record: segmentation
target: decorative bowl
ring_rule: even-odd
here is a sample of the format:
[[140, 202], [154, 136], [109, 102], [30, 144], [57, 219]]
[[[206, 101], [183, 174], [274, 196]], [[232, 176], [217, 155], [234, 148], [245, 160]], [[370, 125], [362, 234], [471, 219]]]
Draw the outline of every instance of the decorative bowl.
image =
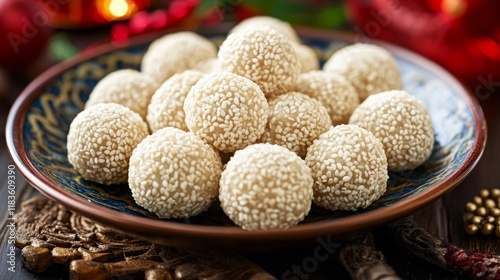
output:
[[[104, 186], [82, 179], [67, 161], [66, 138], [71, 121], [83, 108], [91, 90], [102, 77], [116, 69], [125, 68], [139, 69], [141, 58], [148, 44], [159, 35], [140, 38], [126, 46], [118, 47], [108, 45], [51, 68], [30, 84], [19, 97], [11, 109], [6, 130], [8, 147], [14, 160], [20, 171], [30, 183], [42, 193], [72, 210], [97, 222], [117, 229], [132, 235], [167, 245], [202, 248], [213, 248], [239, 250], [254, 250], [285, 246], [295, 246], [312, 241], [321, 236], [339, 240], [405, 216], [442, 196], [462, 181], [472, 169], [482, 154], [486, 139], [486, 125], [482, 111], [476, 100], [447, 72], [435, 64], [413, 53], [391, 45], [379, 42], [371, 42], [383, 46], [395, 56], [402, 72], [405, 89], [422, 101], [430, 112], [435, 130], [435, 145], [430, 159], [417, 169], [402, 173], [390, 173], [387, 192], [377, 201], [365, 209], [353, 212], [330, 211], [314, 206], [306, 219], [297, 226], [286, 230], [254, 231], [245, 231], [234, 225], [225, 215], [217, 203], [204, 213], [190, 219], [162, 220], [135, 204], [127, 185]], [[354, 35], [306, 29], [299, 29], [303, 42], [315, 48], [323, 62], [337, 48], [354, 42]], [[219, 43], [228, 29], [205, 31], [201, 33]]]

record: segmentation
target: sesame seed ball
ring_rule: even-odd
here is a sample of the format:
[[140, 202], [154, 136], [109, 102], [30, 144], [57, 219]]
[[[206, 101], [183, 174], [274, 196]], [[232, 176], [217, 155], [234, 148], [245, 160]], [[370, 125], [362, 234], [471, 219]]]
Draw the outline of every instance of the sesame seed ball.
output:
[[68, 158], [69, 162], [84, 179], [107, 185], [114, 184], [126, 183], [129, 164], [129, 159], [132, 154], [133, 149], [148, 135], [148, 128], [146, 122], [135, 112], [124, 106], [113, 103], [101, 103], [90, 107], [79, 113], [75, 118], [70, 125], [67, 141]]
[[296, 43], [292, 43], [292, 47], [293, 46], [295, 51], [300, 65], [301, 65], [300, 72], [303, 73], [319, 69], [319, 60], [317, 55], [315, 51], [310, 47], [306, 45]]
[[203, 61], [217, 56], [217, 49], [209, 40], [192, 32], [178, 32], [176, 33], [167, 35], [153, 42], [145, 54], [142, 61], [142, 71], [150, 75], [157, 80], [158, 83], [162, 83], [176, 73], [180, 73], [194, 67], [199, 63]]
[[263, 230], [288, 228], [296, 225], [309, 213], [313, 193], [312, 188], [313, 180], [309, 169], [301, 158], [286, 148], [277, 145], [267, 144], [254, 144], [242, 150], [237, 151], [228, 163], [221, 176], [219, 194], [222, 209], [232, 221], [246, 230]]
[[158, 86], [156, 82], [146, 74], [130, 69], [124, 69], [112, 72], [99, 81], [91, 93], [88, 100], [85, 105], [86, 108], [99, 103], [116, 103], [127, 107], [140, 114], [144, 120], [146, 117], [148, 105], [153, 94]]
[[430, 116], [425, 106], [416, 98], [405, 91], [394, 90], [376, 94], [367, 98], [355, 111], [351, 117], [350, 123], [360, 126], [372, 132], [383, 144], [387, 157], [389, 171], [398, 172], [413, 169], [425, 162], [429, 157], [432, 151], [434, 140], [434, 132]]
[[185, 123], [185, 115], [183, 107], [185, 99], [192, 86], [198, 82], [203, 75], [200, 71], [188, 70], [187, 71], [174, 75], [166, 81], [157, 89], [152, 98], [148, 108], [147, 121], [152, 132], [158, 131], [160, 129], [166, 127], [175, 127], [188, 132], [188, 128]]
[[259, 142], [275, 144], [285, 147], [296, 153], [301, 157], [305, 157], [308, 147], [323, 133], [329, 130], [332, 125], [331, 120], [326, 108], [320, 102], [301, 93], [291, 92], [269, 99], [270, 114], [266, 129]]
[[386, 50], [378, 46], [367, 44], [358, 43], [343, 48], [333, 54], [325, 64], [323, 70], [330, 72], [337, 72], [343, 75], [355, 88], [361, 101], [365, 100], [369, 95], [383, 91], [395, 89], [402, 89], [402, 81], [399, 69], [393, 56]]
[[184, 218], [197, 215], [209, 208], [217, 196], [222, 165], [220, 158], [213, 148], [202, 141], [193, 134], [171, 127], [159, 130], [143, 140], [134, 151], [130, 159], [129, 178], [129, 185], [133, 197], [137, 204], [154, 213], [161, 218]]
[[227, 72], [214, 72], [203, 77], [192, 87], [185, 100], [184, 109], [186, 116], [186, 124], [189, 130], [208, 143], [215, 147], [218, 151], [227, 153], [241, 149], [255, 142], [263, 133], [269, 116], [269, 106], [263, 93], [257, 85], [249, 79]]
[[300, 66], [297, 59], [295, 52], [291, 44], [287, 38], [273, 29], [267, 26], [253, 26], [247, 28], [242, 32], [230, 34], [220, 47], [218, 55], [221, 69], [248, 78], [258, 85], [267, 97], [288, 92], [295, 83], [300, 70]]
[[282, 21], [276, 18], [264, 16], [258, 16], [256, 17], [249, 18], [242, 21], [231, 30], [230, 33], [236, 33], [244, 31], [249, 28], [256, 26], [268, 26], [275, 29], [286, 37], [291, 41], [296, 42], [300, 42], [299, 38], [295, 31], [288, 22]]
[[387, 161], [381, 142], [369, 131], [354, 125], [338, 125], [322, 135], [309, 147], [305, 162], [310, 167], [314, 180], [314, 203], [322, 207], [333, 210], [349, 210], [354, 211], [359, 208], [365, 208], [380, 197], [385, 192], [388, 178]]
[[318, 100], [325, 106], [330, 116], [333, 125], [343, 124], [347, 123], [352, 113], [357, 107], [359, 104], [359, 98], [353, 86], [340, 75], [335, 73], [330, 73], [318, 70], [304, 73], [299, 76], [299, 80], [295, 87], [295, 90]]

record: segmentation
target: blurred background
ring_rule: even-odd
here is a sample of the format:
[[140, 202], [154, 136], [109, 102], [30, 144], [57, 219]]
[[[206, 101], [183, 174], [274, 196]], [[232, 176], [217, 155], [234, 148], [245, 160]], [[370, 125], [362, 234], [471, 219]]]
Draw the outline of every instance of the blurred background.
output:
[[13, 98], [20, 89], [49, 66], [107, 42], [121, 44], [141, 35], [180, 26], [192, 28], [199, 26], [214, 26], [222, 22], [237, 22], [254, 15], [269, 15], [288, 21], [292, 24], [317, 28], [353, 32], [358, 35], [382, 39], [413, 50], [439, 63], [464, 82], [479, 100], [487, 98], [500, 86], [500, 21], [495, 19], [496, 11], [500, 11], [500, 1], [493, 0], [292, 0], [115, 0], [0, 0], [0, 84], [0, 98]]

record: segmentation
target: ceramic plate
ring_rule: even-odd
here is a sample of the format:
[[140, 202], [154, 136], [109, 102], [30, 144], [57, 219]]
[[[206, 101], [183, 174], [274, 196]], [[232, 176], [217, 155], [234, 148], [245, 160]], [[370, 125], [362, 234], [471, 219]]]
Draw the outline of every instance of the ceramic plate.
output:
[[[142, 56], [148, 45], [155, 37], [149, 36], [119, 48], [109, 45], [52, 68], [31, 83], [19, 97], [10, 112], [7, 128], [8, 147], [18, 168], [30, 183], [45, 195], [59, 202], [68, 208], [105, 225], [111, 226], [130, 234], [168, 245], [210, 248], [229, 248], [239, 250], [291, 246], [310, 241], [319, 236], [339, 239], [374, 227], [409, 214], [438, 198], [458, 184], [471, 170], [480, 157], [485, 145], [486, 131], [484, 117], [476, 100], [452, 77], [437, 65], [411, 52], [386, 44], [376, 42], [389, 50], [396, 58], [402, 73], [405, 89], [423, 102], [430, 112], [435, 130], [435, 142], [431, 158], [417, 169], [403, 173], [391, 173], [386, 193], [368, 208], [354, 212], [327, 211], [316, 206], [301, 224], [291, 229], [254, 232], [244, 231], [231, 222], [216, 203], [206, 212], [190, 219], [162, 220], [135, 204], [127, 185], [105, 186], [83, 180], [67, 161], [66, 138], [71, 121], [84, 107], [85, 102], [96, 83], [107, 74], [115, 70], [125, 68], [139, 69]], [[323, 61], [340, 47], [353, 43], [354, 36], [329, 32], [301, 29], [299, 33], [305, 43], [315, 48]], [[224, 32], [211, 31], [202, 33], [216, 42], [223, 40]]]

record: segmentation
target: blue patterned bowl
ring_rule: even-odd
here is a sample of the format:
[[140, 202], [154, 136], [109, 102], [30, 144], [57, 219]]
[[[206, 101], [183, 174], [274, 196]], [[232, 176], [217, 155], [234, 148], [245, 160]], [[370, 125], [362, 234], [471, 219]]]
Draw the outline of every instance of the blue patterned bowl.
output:
[[[142, 55], [154, 37], [147, 37], [121, 48], [117, 48], [110, 45], [52, 68], [30, 84], [17, 100], [10, 113], [7, 128], [8, 147], [18, 168], [30, 183], [45, 195], [59, 202], [68, 208], [100, 223], [149, 240], [168, 245], [209, 248], [253, 249], [295, 245], [322, 236], [339, 239], [366, 230], [409, 214], [443, 195], [463, 180], [475, 165], [483, 151], [486, 139], [486, 125], [481, 109], [475, 99], [452, 77], [437, 65], [415, 54], [390, 45], [379, 43], [394, 54], [401, 69], [404, 81], [404, 88], [424, 102], [430, 112], [435, 130], [435, 144], [431, 157], [425, 164], [410, 172], [390, 174], [387, 193], [366, 209], [354, 212], [328, 211], [315, 207], [302, 223], [292, 229], [257, 232], [247, 232], [234, 225], [224, 214], [216, 202], [207, 212], [189, 219], [162, 220], [135, 204], [128, 187], [124, 185], [104, 186], [82, 179], [67, 161], [66, 138], [71, 121], [83, 108], [89, 94], [98, 81], [108, 73], [121, 68], [139, 69]], [[353, 36], [313, 30], [300, 30], [303, 41], [316, 49], [323, 61], [337, 48], [353, 42]], [[203, 33], [217, 42], [225, 32], [210, 31]]]

